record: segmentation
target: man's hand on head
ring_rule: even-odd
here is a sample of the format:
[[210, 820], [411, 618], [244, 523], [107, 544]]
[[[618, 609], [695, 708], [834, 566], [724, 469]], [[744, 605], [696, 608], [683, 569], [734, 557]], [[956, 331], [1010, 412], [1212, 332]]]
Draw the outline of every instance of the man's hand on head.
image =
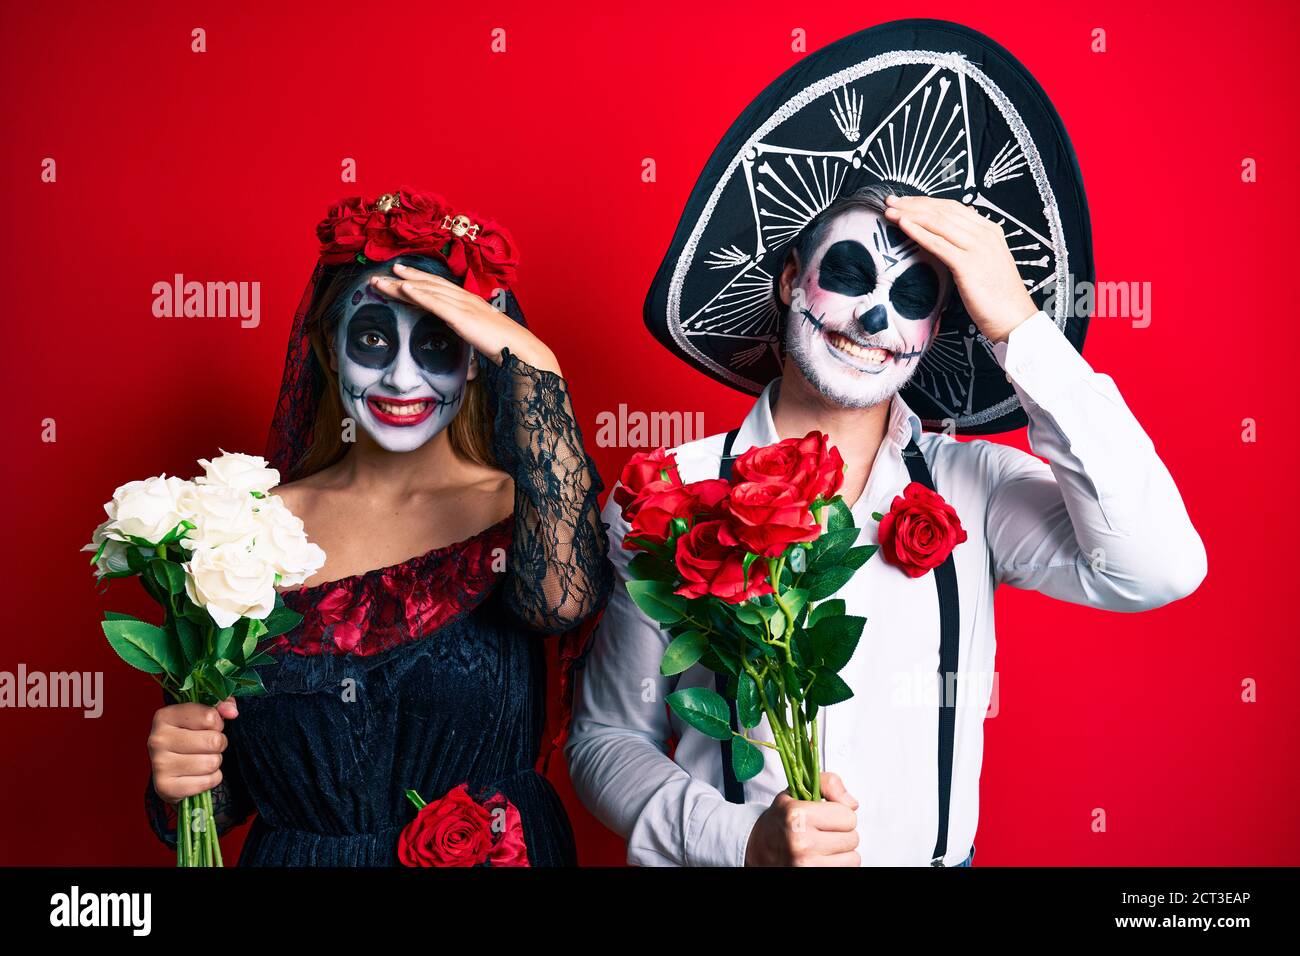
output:
[[1005, 341], [1011, 331], [1038, 311], [1022, 280], [1001, 228], [966, 205], [954, 200], [923, 196], [892, 196], [887, 199], [886, 219], [897, 225], [912, 239], [943, 262], [948, 268], [969, 314], [979, 331], [993, 342]]

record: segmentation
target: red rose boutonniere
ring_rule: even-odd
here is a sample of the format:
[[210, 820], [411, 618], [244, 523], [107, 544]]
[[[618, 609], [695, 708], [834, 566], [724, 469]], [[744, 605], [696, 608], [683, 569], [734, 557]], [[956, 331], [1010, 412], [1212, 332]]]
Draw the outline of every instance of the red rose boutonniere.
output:
[[901, 496], [896, 496], [888, 513], [875, 515], [879, 522], [878, 538], [882, 560], [901, 568], [909, 577], [919, 577], [942, 564], [957, 545], [967, 540], [967, 536], [954, 509], [942, 496], [917, 482], [911, 482], [905, 487]]
[[529, 866], [519, 811], [500, 792], [480, 802], [470, 795], [467, 784], [461, 784], [437, 800], [427, 803], [412, 789], [405, 794], [420, 809], [416, 817], [399, 835], [398, 856], [404, 866], [419, 867]]

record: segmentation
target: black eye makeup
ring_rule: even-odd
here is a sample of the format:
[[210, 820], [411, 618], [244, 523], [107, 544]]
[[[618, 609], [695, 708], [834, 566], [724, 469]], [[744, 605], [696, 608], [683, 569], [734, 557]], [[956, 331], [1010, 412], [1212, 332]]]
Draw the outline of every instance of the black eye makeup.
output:
[[420, 319], [411, 333], [411, 353], [420, 367], [431, 374], [445, 374], [457, 368], [463, 360], [465, 352], [465, 342], [444, 321], [435, 316], [427, 314]]
[[396, 356], [399, 340], [396, 317], [390, 307], [368, 303], [357, 310], [349, 320], [346, 336], [346, 351], [349, 358], [361, 366], [374, 369], [384, 368], [393, 362]]
[[877, 286], [877, 272], [875, 263], [866, 247], [856, 240], [841, 240], [831, 245], [823, 255], [818, 270], [818, 283], [824, 290], [848, 296], [858, 297], [871, 294]]
[[890, 300], [896, 311], [903, 317], [910, 320], [924, 319], [932, 313], [937, 303], [939, 291], [939, 278], [934, 269], [927, 263], [919, 262], [909, 267], [892, 284], [890, 291]]

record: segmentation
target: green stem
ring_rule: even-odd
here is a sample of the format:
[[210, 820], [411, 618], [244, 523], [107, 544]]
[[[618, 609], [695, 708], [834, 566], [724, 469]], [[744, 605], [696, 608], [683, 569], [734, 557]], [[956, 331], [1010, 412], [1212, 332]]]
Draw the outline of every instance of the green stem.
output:
[[212, 830], [211, 839], [215, 862], [215, 866], [220, 867], [224, 867], [224, 862], [222, 857], [212, 798], [212, 792], [208, 791], [205, 795], [207, 802], [207, 809]]
[[815, 800], [821, 800], [820, 781], [820, 760], [817, 727], [817, 720], [814, 716], [810, 721], [811, 729], [810, 741], [811, 745], [810, 764], [813, 770], [813, 788]]

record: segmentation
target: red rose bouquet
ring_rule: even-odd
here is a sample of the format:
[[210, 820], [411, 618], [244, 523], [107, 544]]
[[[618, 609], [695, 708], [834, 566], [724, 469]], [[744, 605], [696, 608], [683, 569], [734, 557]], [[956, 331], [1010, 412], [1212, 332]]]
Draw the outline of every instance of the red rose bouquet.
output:
[[[820, 432], [749, 450], [735, 461], [732, 478], [682, 483], [674, 457], [662, 449], [632, 457], [613, 494], [630, 526], [622, 547], [639, 552], [630, 560], [629, 596], [672, 637], [661, 661], [662, 675], [679, 674], [698, 663], [725, 677], [726, 698], [710, 688], [694, 687], [670, 693], [666, 702], [682, 721], [719, 741], [731, 740], [732, 765], [738, 780], [753, 778], [763, 766], [762, 746], [779, 753], [791, 794], [797, 799], [820, 800], [817, 718], [819, 708], [851, 698], [853, 692], [839, 675], [857, 646], [866, 618], [845, 614], [845, 601], [832, 597], [876, 551], [876, 545], [856, 546], [858, 531], [839, 492], [845, 470], [841, 457]], [[732, 728], [729, 699], [735, 702], [739, 725], [748, 730], [766, 716], [774, 742], [756, 740]]]

